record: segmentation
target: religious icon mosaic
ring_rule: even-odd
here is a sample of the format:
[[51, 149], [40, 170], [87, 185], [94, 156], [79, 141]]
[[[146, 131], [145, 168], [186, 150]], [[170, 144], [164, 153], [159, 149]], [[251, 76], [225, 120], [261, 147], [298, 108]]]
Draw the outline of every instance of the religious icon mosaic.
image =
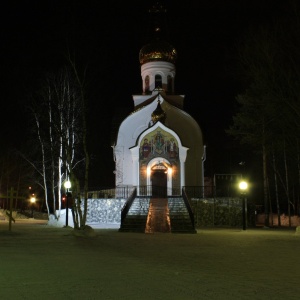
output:
[[159, 127], [156, 130], [146, 135], [141, 142], [140, 147], [140, 160], [148, 160], [158, 156], [165, 158], [169, 160], [177, 160], [179, 155], [178, 143], [176, 139], [173, 135]]

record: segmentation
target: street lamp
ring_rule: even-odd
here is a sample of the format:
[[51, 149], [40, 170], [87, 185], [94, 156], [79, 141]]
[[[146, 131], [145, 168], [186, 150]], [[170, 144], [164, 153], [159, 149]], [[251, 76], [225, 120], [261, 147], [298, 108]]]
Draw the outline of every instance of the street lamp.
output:
[[248, 187], [248, 183], [244, 181], [241, 181], [239, 184], [239, 189], [241, 190], [242, 202], [243, 206], [242, 208], [243, 224], [243, 230], [246, 230], [246, 216], [247, 206], [246, 201], [247, 203], [246, 195], [246, 191]]
[[31, 218], [33, 218], [33, 208], [36, 201], [36, 199], [34, 195], [35, 194], [33, 194], [30, 199], [31, 207]]
[[68, 227], [68, 218], [69, 202], [69, 190], [71, 187], [71, 182], [68, 180], [67, 180], [64, 182], [64, 186], [66, 190], [66, 216], [65, 227]]

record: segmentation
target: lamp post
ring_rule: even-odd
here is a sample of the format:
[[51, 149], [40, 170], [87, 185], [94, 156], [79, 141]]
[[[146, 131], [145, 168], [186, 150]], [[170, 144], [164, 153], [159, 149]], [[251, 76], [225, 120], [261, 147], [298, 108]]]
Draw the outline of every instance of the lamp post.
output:
[[33, 208], [36, 201], [36, 199], [34, 195], [35, 194], [33, 194], [30, 199], [31, 207], [31, 218], [33, 218]]
[[65, 227], [68, 227], [68, 218], [69, 202], [69, 190], [71, 187], [71, 182], [68, 180], [67, 180], [64, 182], [64, 186], [66, 190], [66, 216]]
[[243, 230], [246, 230], [246, 209], [247, 211], [246, 202], [246, 191], [248, 187], [248, 183], [244, 181], [241, 181], [239, 184], [239, 189], [241, 190], [242, 202], [242, 212], [243, 226]]

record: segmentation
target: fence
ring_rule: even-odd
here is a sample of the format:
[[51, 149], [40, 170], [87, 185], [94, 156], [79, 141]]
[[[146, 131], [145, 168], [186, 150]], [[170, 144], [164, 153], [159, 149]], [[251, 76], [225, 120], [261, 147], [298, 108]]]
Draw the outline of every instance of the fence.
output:
[[[191, 205], [196, 227], [222, 226], [235, 227], [241, 227], [243, 222], [242, 219], [242, 200], [239, 196], [233, 197], [204, 197], [210, 191], [214, 191], [214, 187], [188, 186], [184, 186], [183, 190], [187, 197]], [[116, 199], [127, 199], [131, 196], [135, 189], [133, 186], [123, 186], [125, 187], [107, 188], [109, 189], [104, 188], [88, 192], [88, 199], [105, 199], [109, 198]], [[155, 197], [166, 197], [169, 195], [180, 195], [182, 194], [179, 187], [168, 190], [162, 187], [144, 186], [138, 186], [136, 190], [138, 195], [143, 196], [143, 195]], [[255, 205], [251, 203], [247, 203], [247, 226], [251, 227], [255, 225]]]
[[[131, 186], [122, 186], [124, 187], [106, 188], [101, 188], [92, 190], [88, 192], [88, 198], [91, 199], [105, 199], [110, 198], [121, 199], [125, 199], [129, 198], [133, 191], [134, 191], [135, 187]], [[82, 196], [83, 198], [83, 194], [82, 192]]]
[[[208, 198], [206, 199], [192, 198], [191, 203], [194, 215], [195, 223], [195, 227], [208, 226], [220, 226], [237, 227], [241, 227], [243, 222], [242, 217], [242, 199], [238, 198]], [[255, 206], [251, 203], [247, 203], [246, 212], [247, 210], [247, 226], [251, 227], [255, 227]]]
[[[118, 198], [126, 199], [130, 197], [135, 188], [137, 189], [137, 195], [144, 196], [162, 197], [171, 196], [178, 196], [182, 195], [182, 190], [180, 186], [169, 188], [162, 186], [156, 186], [151, 185], [147, 186], [126, 186], [111, 188], [103, 188], [91, 189], [88, 193], [88, 199], [111, 198], [115, 198], [120, 199]], [[212, 191], [215, 189], [211, 186], [186, 186], [182, 188], [184, 189], [189, 198], [202, 198], [212, 196]]]

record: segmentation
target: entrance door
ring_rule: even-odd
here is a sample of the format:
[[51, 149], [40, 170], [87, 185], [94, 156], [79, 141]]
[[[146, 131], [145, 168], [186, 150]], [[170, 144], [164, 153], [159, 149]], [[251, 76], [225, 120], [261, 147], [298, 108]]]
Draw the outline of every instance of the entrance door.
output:
[[167, 196], [167, 173], [163, 170], [154, 170], [156, 171], [152, 171], [151, 177], [152, 189], [152, 197], [161, 198], [166, 198]]

